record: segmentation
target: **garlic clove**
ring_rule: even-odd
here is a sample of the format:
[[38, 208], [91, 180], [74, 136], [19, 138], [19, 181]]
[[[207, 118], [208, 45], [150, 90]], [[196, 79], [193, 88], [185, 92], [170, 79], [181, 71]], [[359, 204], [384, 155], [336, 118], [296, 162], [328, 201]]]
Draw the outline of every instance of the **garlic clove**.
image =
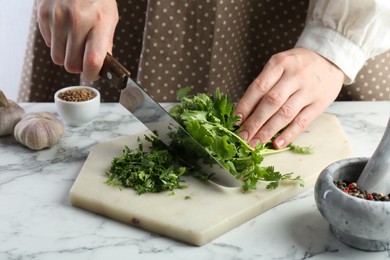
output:
[[3, 136], [8, 135], [13, 133], [15, 125], [18, 123], [25, 114], [25, 113], [24, 109], [20, 107], [17, 103], [11, 100], [8, 100], [2, 91], [0, 89], [0, 137]]
[[64, 126], [61, 121], [50, 112], [35, 112], [26, 114], [16, 125], [14, 131], [14, 135], [16, 140], [20, 143], [24, 145], [33, 150], [39, 150], [51, 147], [55, 145], [59, 142], [61, 138], [64, 134]]

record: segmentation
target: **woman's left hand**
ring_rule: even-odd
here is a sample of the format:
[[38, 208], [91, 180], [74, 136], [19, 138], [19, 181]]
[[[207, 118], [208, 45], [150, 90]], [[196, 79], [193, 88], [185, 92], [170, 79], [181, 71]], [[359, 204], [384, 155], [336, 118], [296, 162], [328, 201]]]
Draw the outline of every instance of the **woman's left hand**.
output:
[[235, 110], [236, 114], [242, 117], [239, 124], [242, 125], [242, 130], [239, 135], [250, 142], [253, 147], [259, 142], [268, 142], [276, 133], [285, 128], [282, 132], [274, 141], [274, 146], [278, 149], [283, 148], [293, 141], [301, 133], [320, 115], [324, 112], [327, 108], [336, 98], [341, 89], [345, 77], [343, 72], [331, 62], [320, 55], [310, 50], [303, 48], [295, 48], [276, 54], [270, 58], [263, 70], [248, 88], [244, 95], [237, 104]]

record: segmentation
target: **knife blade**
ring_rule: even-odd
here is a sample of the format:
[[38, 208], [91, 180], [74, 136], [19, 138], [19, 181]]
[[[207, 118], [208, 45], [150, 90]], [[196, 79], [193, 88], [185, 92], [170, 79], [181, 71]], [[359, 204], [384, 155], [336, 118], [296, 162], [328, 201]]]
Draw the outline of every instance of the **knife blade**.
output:
[[184, 135], [191, 141], [191, 148], [197, 152], [198, 158], [206, 158], [207, 163], [200, 163], [203, 171], [211, 176], [210, 181], [222, 186], [229, 187], [238, 187], [242, 185], [242, 182], [238, 180], [216, 159], [205, 150], [176, 120], [170, 116], [169, 112], [167, 111], [157, 102], [140, 86], [130, 77], [130, 73], [119, 61], [109, 54], [105, 58], [103, 66], [100, 72], [100, 76], [107, 80], [111, 85], [121, 90], [120, 99], [119, 103], [123, 106], [130, 112], [150, 130], [158, 133], [158, 138], [164, 143], [169, 146], [172, 140], [169, 133], [174, 131]]

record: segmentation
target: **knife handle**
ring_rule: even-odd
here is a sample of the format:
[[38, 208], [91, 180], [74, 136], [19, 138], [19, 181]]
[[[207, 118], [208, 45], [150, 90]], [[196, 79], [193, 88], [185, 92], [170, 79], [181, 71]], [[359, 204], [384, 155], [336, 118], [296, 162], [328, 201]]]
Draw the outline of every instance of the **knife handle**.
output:
[[126, 87], [128, 78], [131, 74], [120, 62], [111, 55], [107, 53], [101, 70], [99, 74], [103, 78], [109, 82], [109, 84], [121, 90], [122, 89]]

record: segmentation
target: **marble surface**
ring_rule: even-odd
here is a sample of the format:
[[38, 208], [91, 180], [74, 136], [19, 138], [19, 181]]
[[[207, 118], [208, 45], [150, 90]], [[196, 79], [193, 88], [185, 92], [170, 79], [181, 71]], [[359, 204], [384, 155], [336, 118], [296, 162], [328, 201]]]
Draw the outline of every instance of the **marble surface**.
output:
[[[92, 146], [98, 143], [122, 136], [141, 132], [146, 130], [118, 104], [102, 104], [98, 117], [88, 125], [76, 128], [66, 127], [66, 133], [60, 144], [52, 149], [35, 152], [21, 146], [11, 137], [0, 137], [0, 259], [169, 259], [273, 259], [390, 259], [390, 252], [365, 252], [348, 247], [336, 239], [330, 231], [329, 226], [318, 210], [314, 201], [313, 188], [273, 208], [202, 247], [196, 247], [153, 234], [71, 206], [69, 199], [69, 191]], [[370, 156], [378, 144], [385, 129], [390, 113], [390, 102], [336, 102], [326, 112], [337, 115], [357, 156]], [[22, 104], [27, 112], [38, 111], [48, 111], [56, 113], [54, 103]]]

